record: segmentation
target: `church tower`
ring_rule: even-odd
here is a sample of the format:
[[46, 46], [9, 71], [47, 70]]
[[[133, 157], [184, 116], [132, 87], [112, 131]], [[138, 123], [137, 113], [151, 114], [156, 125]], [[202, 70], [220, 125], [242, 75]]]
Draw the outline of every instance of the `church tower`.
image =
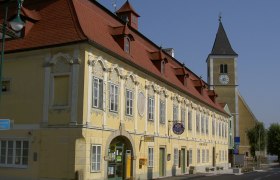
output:
[[219, 26], [211, 53], [208, 55], [207, 62], [207, 66], [208, 82], [210, 89], [214, 90], [218, 95], [217, 101], [221, 103], [226, 103], [233, 117], [233, 124], [229, 126], [234, 127], [233, 137], [239, 137], [239, 129], [238, 96], [238, 90], [237, 85], [238, 87], [237, 74], [237, 59], [238, 55], [232, 48], [221, 21], [221, 16], [219, 19]]

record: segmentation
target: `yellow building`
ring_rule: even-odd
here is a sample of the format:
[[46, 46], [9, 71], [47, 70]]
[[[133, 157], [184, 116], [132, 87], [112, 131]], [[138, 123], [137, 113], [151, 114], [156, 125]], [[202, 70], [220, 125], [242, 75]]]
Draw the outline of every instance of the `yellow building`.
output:
[[[26, 0], [23, 5], [21, 15], [26, 24], [25, 29], [20, 33], [21, 38], [7, 42], [3, 71], [4, 75], [0, 108], [0, 119], [9, 119], [12, 123], [12, 129], [0, 131], [0, 179], [25, 180], [39, 179], [46, 180], [71, 179], [148, 179], [185, 174], [195, 171], [204, 172], [212, 168], [228, 168], [228, 130], [230, 116], [216, 100], [216, 93], [200, 78], [163, 49], [157, 46], [138, 31], [138, 15], [127, 1], [114, 15], [96, 1], [80, 0], [52, 0], [48, 1]], [[10, 11], [9, 17], [14, 15], [14, 11]]]
[[[233, 131], [232, 135], [231, 140], [235, 139], [235, 154], [245, 154], [246, 156], [250, 156], [250, 147], [249, 142], [247, 136], [247, 130], [248, 130], [254, 127], [257, 120], [247, 104], [240, 94], [238, 89], [237, 72], [237, 59], [238, 55], [232, 48], [220, 19], [219, 22], [219, 26], [211, 53], [209, 55], [207, 60], [208, 70], [208, 82], [210, 89], [214, 89], [219, 95], [217, 101], [222, 103], [226, 103], [229, 109], [228, 109], [233, 119], [233, 123], [229, 125]], [[229, 148], [233, 148], [232, 144]]]

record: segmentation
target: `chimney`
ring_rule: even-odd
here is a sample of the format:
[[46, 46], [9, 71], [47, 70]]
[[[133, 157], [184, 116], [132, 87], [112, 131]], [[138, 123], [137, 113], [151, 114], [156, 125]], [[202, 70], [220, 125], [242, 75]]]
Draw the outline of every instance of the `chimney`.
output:
[[167, 48], [162, 50], [164, 51], [174, 58], [175, 53], [174, 55], [174, 49], [172, 48]]

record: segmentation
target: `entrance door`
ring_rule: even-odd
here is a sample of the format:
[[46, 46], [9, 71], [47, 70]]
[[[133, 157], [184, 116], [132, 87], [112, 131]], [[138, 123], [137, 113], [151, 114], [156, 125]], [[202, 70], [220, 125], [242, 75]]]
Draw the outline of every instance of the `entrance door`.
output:
[[182, 156], [181, 165], [181, 173], [184, 174], [186, 173], [186, 153], [184, 148], [182, 149], [181, 150], [181, 158]]
[[213, 151], [212, 158], [213, 167], [217, 166], [216, 165], [216, 156], [215, 147], [213, 147]]
[[132, 174], [132, 162], [131, 158], [132, 150], [131, 146], [124, 137], [118, 137], [114, 139], [113, 139], [110, 145], [108, 152], [108, 167], [107, 172], [108, 176], [108, 180], [119, 180], [130, 179]]
[[159, 151], [159, 176], [161, 177], [165, 175], [165, 148], [160, 148]]

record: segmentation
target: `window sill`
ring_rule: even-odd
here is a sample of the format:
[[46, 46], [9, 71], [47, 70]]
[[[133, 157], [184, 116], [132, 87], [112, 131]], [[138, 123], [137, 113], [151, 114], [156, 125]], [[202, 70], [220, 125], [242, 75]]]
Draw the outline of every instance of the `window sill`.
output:
[[63, 106], [56, 106], [54, 105], [50, 107], [50, 110], [61, 110], [70, 109], [70, 106], [69, 105]]
[[26, 165], [6, 165], [0, 164], [0, 168], [13, 168], [22, 169], [26, 169], [29, 167]]

